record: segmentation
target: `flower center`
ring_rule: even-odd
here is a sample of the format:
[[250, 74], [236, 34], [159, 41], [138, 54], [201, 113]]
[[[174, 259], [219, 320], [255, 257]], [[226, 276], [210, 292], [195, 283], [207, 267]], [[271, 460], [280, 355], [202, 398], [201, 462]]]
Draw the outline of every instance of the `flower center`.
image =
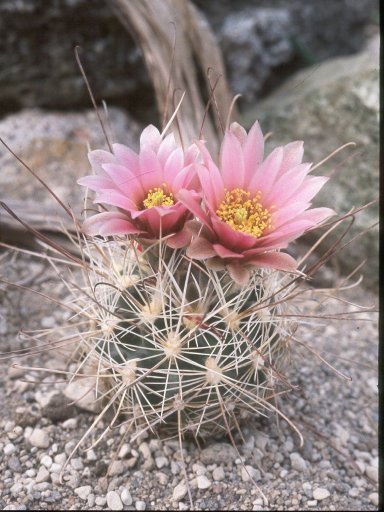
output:
[[151, 208], [155, 206], [170, 206], [174, 204], [173, 195], [171, 192], [167, 194], [164, 190], [165, 186], [163, 187], [157, 187], [149, 190], [147, 197], [143, 201], [143, 206], [146, 208]]
[[250, 197], [250, 192], [239, 188], [236, 188], [230, 191], [226, 191], [224, 199], [216, 212], [219, 218], [231, 226], [234, 230], [246, 233], [256, 237], [261, 237], [265, 230], [272, 228], [272, 219], [270, 211], [262, 205], [260, 201], [261, 197], [261, 193], [257, 192], [253, 198]]

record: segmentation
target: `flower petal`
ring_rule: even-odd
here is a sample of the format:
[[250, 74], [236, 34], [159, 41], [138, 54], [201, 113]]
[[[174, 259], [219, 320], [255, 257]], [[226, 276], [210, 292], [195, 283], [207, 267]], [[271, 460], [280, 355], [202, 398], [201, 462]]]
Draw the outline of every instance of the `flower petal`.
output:
[[133, 201], [133, 200], [128, 197], [120, 192], [116, 190], [110, 189], [106, 189], [101, 192], [97, 194], [97, 196], [94, 201], [96, 203], [104, 203], [109, 205], [118, 207], [128, 211], [137, 210], [137, 205]]
[[220, 271], [225, 269], [226, 267], [225, 263], [224, 262], [221, 258], [217, 257], [211, 257], [213, 258], [209, 258], [206, 263], [207, 268], [209, 268], [215, 271]]
[[243, 146], [243, 152], [245, 175], [245, 185], [248, 189], [248, 185], [257, 168], [262, 161], [264, 152], [264, 138], [258, 122], [257, 120], [251, 128], [248, 134], [247, 139]]
[[161, 142], [161, 135], [159, 131], [155, 126], [151, 124], [145, 128], [141, 134], [140, 139], [140, 153], [143, 148], [151, 148], [155, 153], [158, 150]]
[[92, 190], [97, 191], [102, 190], [106, 188], [109, 189], [113, 187], [114, 185], [111, 179], [107, 177], [96, 175], [91, 175], [80, 178], [77, 182], [79, 185], [87, 187]]
[[268, 195], [277, 177], [283, 157], [283, 147], [279, 147], [274, 149], [264, 161], [257, 169], [253, 177], [249, 183], [248, 188], [254, 195], [257, 191], [261, 191], [263, 197]]
[[173, 181], [183, 168], [184, 166], [184, 154], [182, 148], [177, 148], [169, 155], [167, 159], [165, 164], [163, 173], [164, 181], [169, 184], [173, 182]]
[[282, 206], [290, 198], [297, 192], [301, 195], [302, 187], [304, 181], [308, 173], [310, 172], [311, 164], [299, 164], [286, 172], [278, 179], [268, 194], [263, 195], [263, 201], [265, 205], [272, 203], [278, 207]]
[[140, 180], [144, 190], [147, 192], [151, 189], [155, 187], [161, 186], [164, 180], [163, 177], [163, 172], [155, 152], [150, 146], [142, 148], [139, 155], [140, 165], [140, 172], [138, 176], [139, 180]]
[[249, 280], [251, 275], [249, 270], [246, 266], [239, 264], [230, 264], [226, 267], [228, 271], [230, 276], [237, 284], [242, 285], [246, 285]]
[[94, 150], [88, 153], [88, 159], [94, 172], [99, 175], [105, 175], [105, 172], [102, 167], [103, 164], [112, 163], [116, 163], [116, 157], [112, 153], [102, 150]]
[[196, 144], [192, 144], [189, 148], [186, 149], [184, 155], [185, 165], [188, 165], [192, 163], [196, 162], [200, 154], [199, 149]]
[[279, 177], [287, 171], [287, 170], [300, 164], [302, 161], [304, 151], [303, 146], [303, 141], [295, 141], [288, 144], [283, 147], [284, 153], [283, 160], [280, 168]]
[[124, 234], [137, 234], [141, 232], [123, 215], [118, 212], [104, 212], [95, 215], [85, 220], [83, 224], [82, 229], [85, 234], [93, 236], [98, 235], [106, 236]]
[[201, 201], [198, 195], [192, 191], [184, 189], [180, 189], [176, 195], [176, 198], [193, 214], [204, 224], [209, 227], [210, 230], [213, 231], [210, 225], [209, 218], [206, 213], [202, 209], [200, 205]]
[[188, 245], [191, 239], [192, 234], [186, 230], [183, 230], [173, 235], [172, 235], [165, 240], [167, 246], [176, 249], [184, 247]]
[[207, 239], [199, 237], [192, 241], [187, 249], [186, 254], [189, 258], [194, 259], [198, 259], [198, 260], [210, 258], [216, 256], [216, 253], [211, 243]]
[[175, 137], [173, 133], [169, 133], [161, 142], [159, 148], [157, 152], [157, 156], [162, 167], [164, 167], [167, 160], [169, 156], [177, 147]]
[[217, 255], [222, 258], [228, 258], [243, 259], [244, 255], [232, 251], [220, 244], [216, 243], [212, 245]]
[[267, 253], [260, 254], [251, 259], [247, 259], [247, 263], [261, 268], [272, 268], [278, 270], [282, 270], [290, 272], [294, 272], [297, 268], [297, 263], [295, 259], [287, 253], [279, 252], [265, 252]]
[[200, 164], [196, 164], [196, 168], [205, 200], [215, 212], [219, 205], [224, 198], [225, 193], [223, 180], [219, 170], [213, 162], [211, 161], [208, 168]]
[[335, 210], [325, 207], [318, 207], [320, 208], [315, 208], [305, 211], [300, 217], [300, 221], [307, 221], [312, 223], [314, 227], [320, 224], [325, 220], [330, 217], [336, 214]]
[[319, 191], [329, 179], [328, 177], [318, 176], [312, 176], [306, 178], [306, 179], [300, 187], [300, 188], [295, 191], [295, 195], [298, 200], [303, 201], [310, 201]]
[[198, 185], [198, 180], [196, 174], [196, 169], [194, 164], [190, 164], [182, 169], [175, 177], [171, 183], [169, 183], [172, 192], [174, 197], [180, 189], [185, 188], [191, 188], [196, 191], [194, 184], [195, 180]]
[[136, 152], [135, 152], [130, 148], [122, 144], [114, 143], [112, 145], [113, 151], [116, 157], [120, 164], [124, 165], [131, 173], [137, 175], [139, 171], [139, 158]]
[[227, 131], [225, 134], [220, 153], [221, 173], [225, 189], [232, 190], [235, 188], [243, 188], [244, 184], [244, 165], [243, 154], [239, 140], [233, 133]]
[[239, 123], [235, 122], [234, 122], [230, 125], [229, 129], [232, 134], [238, 139], [242, 147], [244, 145], [246, 141], [248, 136], [246, 131]]
[[113, 164], [104, 164], [103, 168], [109, 177], [114, 181], [115, 187], [119, 189], [124, 195], [131, 196], [134, 201], [137, 202], [143, 197], [144, 193], [140, 180], [124, 166], [120, 164], [111, 163]]
[[252, 247], [256, 244], [258, 239], [252, 235], [239, 231], [235, 231], [230, 225], [221, 220], [215, 215], [211, 215], [211, 223], [214, 230], [217, 235], [219, 240], [221, 244], [228, 248], [239, 251], [239, 252], [248, 249]]

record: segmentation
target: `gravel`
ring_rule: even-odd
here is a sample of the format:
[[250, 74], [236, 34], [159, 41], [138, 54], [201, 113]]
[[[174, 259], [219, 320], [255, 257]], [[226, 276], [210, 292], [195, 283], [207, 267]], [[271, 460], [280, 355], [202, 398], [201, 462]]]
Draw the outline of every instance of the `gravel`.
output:
[[186, 495], [188, 491], [188, 490], [187, 486], [183, 483], [180, 483], [174, 487], [172, 496], [174, 501], [178, 501], [177, 502], [183, 499]]
[[212, 482], [204, 475], [200, 475], [196, 478], [198, 490], [199, 489], [208, 489], [210, 486], [211, 488]]
[[330, 496], [330, 492], [327, 489], [318, 487], [320, 488], [318, 488], [314, 489], [313, 494], [313, 498], [318, 501], [321, 501], [329, 497]]
[[301, 472], [305, 472], [307, 469], [307, 464], [306, 462], [299, 453], [294, 452], [290, 454], [291, 465], [294, 470]]
[[106, 499], [107, 497], [107, 503], [108, 507], [112, 510], [122, 510], [123, 508], [123, 504], [121, 500], [120, 496], [117, 492], [113, 491], [109, 491], [107, 494]]
[[[233, 433], [242, 459], [226, 438], [205, 440], [200, 449], [192, 440], [186, 439], [183, 444], [187, 476], [196, 510], [378, 510], [377, 381], [377, 334], [375, 322], [335, 322], [319, 320], [318, 327], [301, 329], [301, 341], [310, 343], [340, 371], [352, 377], [352, 382], [343, 379], [307, 352], [293, 345], [292, 365], [285, 376], [298, 387], [293, 392], [278, 399], [280, 409], [302, 432], [304, 444], [301, 448], [299, 438], [287, 423], [273, 417], [248, 419], [243, 429], [244, 444], [238, 432]], [[114, 427], [109, 434], [102, 437], [108, 418], [95, 428], [83, 447], [93, 449], [77, 451], [65, 467], [67, 458], [95, 418], [95, 412], [70, 405], [70, 415], [49, 412], [52, 397], [62, 396], [63, 406], [68, 404], [62, 375], [46, 374], [30, 369], [11, 377], [8, 370], [9, 362], [2, 360], [0, 364], [0, 405], [2, 413], [0, 420], [0, 510], [60, 510], [189, 510], [188, 490], [177, 440], [147, 437], [131, 442], [128, 436], [121, 442], [122, 430]], [[33, 329], [39, 328], [39, 317], [53, 317], [58, 326], [63, 320], [62, 314], [49, 304], [33, 301], [24, 293], [10, 289], [0, 299], [0, 312], [6, 313], [7, 332], [1, 338], [2, 350], [16, 350], [28, 346], [28, 341], [16, 337], [21, 325]], [[22, 279], [27, 269], [33, 276], [35, 262], [28, 256], [20, 256], [13, 261], [9, 279]], [[32, 355], [25, 366], [63, 368], [59, 355], [45, 353]], [[46, 270], [42, 291], [61, 293], [56, 279]], [[370, 304], [376, 300], [355, 290], [349, 292], [350, 302]], [[335, 314], [352, 307], [331, 299], [326, 310]], [[248, 473], [269, 500], [266, 504]], [[376, 320], [376, 314], [365, 312], [361, 317]], [[33, 414], [33, 425], [24, 420]]]
[[34, 447], [41, 448], [48, 448], [50, 444], [50, 441], [48, 433], [42, 429], [38, 428], [35, 428], [31, 434], [28, 439], [30, 444]]

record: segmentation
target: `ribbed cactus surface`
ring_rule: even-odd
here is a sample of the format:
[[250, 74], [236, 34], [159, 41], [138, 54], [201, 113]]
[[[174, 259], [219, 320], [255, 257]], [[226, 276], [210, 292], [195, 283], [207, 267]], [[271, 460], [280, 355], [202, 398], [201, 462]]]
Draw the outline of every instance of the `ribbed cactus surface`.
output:
[[225, 271], [217, 271], [187, 258], [182, 251], [173, 251], [170, 255], [159, 243], [140, 252], [138, 248], [116, 241], [106, 244], [93, 240], [91, 261], [92, 271], [88, 273], [88, 284], [84, 292], [86, 312], [91, 318], [92, 328], [83, 335], [83, 355], [99, 369], [100, 392], [112, 398], [120, 414], [137, 428], [165, 428], [171, 433], [177, 430], [202, 435], [226, 431], [250, 412], [264, 414], [268, 411], [275, 392], [275, 386], [281, 379], [281, 369], [287, 353], [287, 342], [295, 327], [284, 315], [288, 305], [280, 299], [289, 293], [289, 287], [285, 287], [287, 275], [277, 271], [259, 270], [245, 286], [237, 285]]

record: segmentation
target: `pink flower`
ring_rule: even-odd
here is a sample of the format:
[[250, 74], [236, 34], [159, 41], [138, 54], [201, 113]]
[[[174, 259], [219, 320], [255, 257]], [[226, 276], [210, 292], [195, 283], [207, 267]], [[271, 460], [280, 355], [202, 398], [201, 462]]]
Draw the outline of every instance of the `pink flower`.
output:
[[216, 166], [204, 145], [198, 141], [204, 164], [196, 164], [202, 190], [200, 194], [181, 189], [177, 197], [204, 225], [199, 231], [195, 230], [195, 238], [186, 252], [190, 257], [198, 259], [212, 258], [211, 263], [227, 268], [233, 279], [240, 283], [246, 282], [249, 278], [249, 270], [252, 266], [272, 268], [294, 272], [298, 264], [289, 254], [278, 251], [287, 247], [290, 242], [334, 213], [330, 208], [310, 208], [312, 199], [328, 179], [324, 177], [308, 177], [312, 164], [302, 163], [303, 151], [303, 143], [298, 141], [276, 148], [263, 161], [264, 139], [259, 125], [256, 121], [248, 133], [238, 123], [233, 123], [225, 134], [220, 150], [220, 168]]
[[176, 195], [180, 189], [188, 189], [193, 185], [195, 170], [192, 164], [198, 155], [198, 149], [194, 145], [184, 151], [178, 146], [172, 133], [163, 138], [155, 126], [149, 125], [141, 134], [139, 155], [123, 144], [112, 144], [113, 153], [101, 150], [96, 150], [89, 153], [89, 159], [95, 174], [81, 178], [78, 183], [96, 192], [95, 202], [118, 207], [118, 211], [109, 211], [97, 214], [87, 219], [83, 225], [83, 232], [89, 235], [115, 235], [136, 234], [140, 239], [157, 240], [163, 236], [168, 245], [175, 248], [187, 245], [191, 236], [184, 223], [191, 217], [191, 213], [181, 202], [176, 199]]

